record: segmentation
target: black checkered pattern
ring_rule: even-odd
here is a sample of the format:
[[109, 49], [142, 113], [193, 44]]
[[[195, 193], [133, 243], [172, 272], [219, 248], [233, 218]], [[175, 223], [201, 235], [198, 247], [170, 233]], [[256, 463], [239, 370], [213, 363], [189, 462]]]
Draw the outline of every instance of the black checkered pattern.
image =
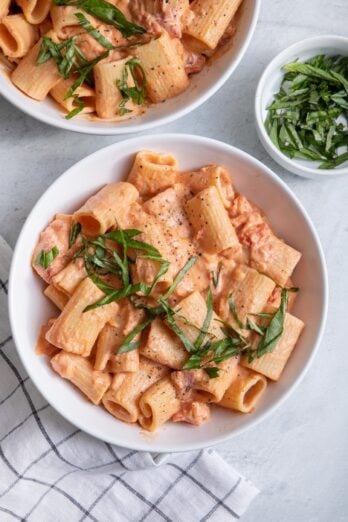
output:
[[[23, 522], [88, 521], [100, 522], [145, 521], [226, 521], [238, 519], [257, 493], [256, 488], [228, 466], [214, 451], [186, 453], [170, 457], [158, 468], [161, 458], [120, 448], [95, 440], [72, 426], [57, 414], [37, 391], [23, 369], [15, 350], [6, 316], [7, 302], [7, 278], [8, 266], [0, 266], [0, 344], [0, 522], [18, 520]], [[4, 259], [3, 245], [0, 240], [0, 259]]]

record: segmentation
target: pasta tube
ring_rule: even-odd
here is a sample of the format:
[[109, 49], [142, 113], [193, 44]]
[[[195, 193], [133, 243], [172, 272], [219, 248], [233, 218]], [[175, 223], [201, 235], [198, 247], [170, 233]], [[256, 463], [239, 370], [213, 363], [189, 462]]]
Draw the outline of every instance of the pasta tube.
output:
[[48, 16], [51, 5], [51, 0], [16, 0], [16, 2], [21, 8], [27, 21], [31, 24], [36, 25], [42, 23], [46, 18]]
[[[247, 320], [249, 314], [257, 314], [263, 312], [268, 300], [272, 294], [275, 287], [275, 282], [271, 279], [255, 270], [246, 266], [238, 266], [232, 274], [228, 290], [232, 302], [236, 313], [231, 312], [227, 295], [223, 295], [220, 300], [219, 309], [221, 316], [230, 323], [237, 329], [242, 329], [237, 321], [237, 317], [241, 323], [246, 324]], [[242, 330], [243, 336], [248, 336], [251, 332], [247, 330]], [[250, 318], [255, 321], [255, 316]]]
[[56, 289], [63, 293], [69, 297], [72, 295], [77, 287], [84, 278], [88, 276], [85, 268], [84, 261], [81, 257], [72, 261], [52, 278], [52, 282]]
[[[205, 400], [212, 402], [219, 402], [233, 379], [234, 369], [238, 362], [238, 358], [231, 358], [215, 365], [219, 370], [219, 374], [217, 378], [211, 379], [204, 370], [185, 370], [172, 373], [178, 389], [192, 388], [200, 391], [200, 396]], [[175, 317], [175, 322], [191, 342], [195, 342], [199, 334], [198, 328], [202, 328], [207, 312], [207, 307], [204, 299], [198, 292], [194, 292], [189, 296], [181, 300], [177, 308], [179, 315]], [[211, 339], [216, 340], [222, 339], [224, 336], [221, 329], [217, 314], [213, 313], [212, 320], [208, 329]]]
[[171, 186], [175, 183], [177, 175], [177, 160], [170, 154], [161, 154], [149, 151], [142, 151], [136, 154], [135, 159], [127, 180], [128, 182], [133, 184], [138, 189], [140, 196], [150, 196], [162, 191]]
[[180, 402], [176, 395], [176, 391], [171, 379], [167, 376], [154, 384], [144, 392], [139, 401], [139, 424], [145, 429], [149, 431], [154, 431], [160, 427], [176, 413], [180, 410]]
[[139, 412], [139, 400], [143, 392], [154, 383], [163, 377], [170, 371], [163, 366], [141, 357], [138, 372], [124, 374], [121, 384], [116, 386], [111, 386], [110, 390], [106, 393], [103, 399], [103, 403], [106, 409], [115, 417], [125, 422], [134, 423], [138, 420]]
[[118, 182], [106, 185], [96, 194], [87, 200], [87, 201], [79, 210], [74, 213], [74, 219], [81, 224], [83, 233], [89, 236], [93, 236], [105, 233], [109, 228], [114, 228], [119, 224], [121, 228], [130, 205], [138, 199], [139, 194], [136, 188], [128, 182]]
[[30, 97], [36, 100], [41, 101], [45, 99], [49, 92], [61, 79], [56, 63], [51, 59], [42, 64], [38, 65], [36, 62], [42, 42], [41, 38], [38, 43], [32, 47], [28, 53], [19, 63], [15, 70], [12, 72], [11, 77], [12, 82], [23, 92]]
[[111, 383], [111, 378], [109, 374], [93, 370], [91, 362], [83, 357], [62, 351], [51, 359], [51, 364], [54, 370], [62, 377], [72, 382], [77, 387], [87, 396], [89, 400], [95, 404], [99, 404], [106, 391], [109, 387]]
[[13, 15], [10, 15], [0, 19], [0, 48], [7, 57], [12, 58], [20, 58], [25, 56], [38, 38], [37, 31], [35, 27], [26, 21], [25, 17], [21, 14], [17, 14]]
[[188, 19], [188, 23], [184, 29], [184, 33], [190, 36], [195, 40], [196, 50], [201, 51], [205, 49], [215, 49], [236, 12], [241, 4], [242, 0], [194, 0], [190, 6], [193, 16]]
[[[282, 336], [280, 338], [278, 343], [273, 351], [265, 354], [259, 358], [255, 358], [252, 362], [248, 362], [247, 358], [243, 356], [241, 364], [244, 366], [264, 375], [274, 381], [278, 381], [291, 354], [301, 334], [304, 327], [303, 321], [288, 313], [286, 313], [284, 323]], [[254, 345], [257, 345], [259, 338], [256, 337]]]
[[175, 228], [178, 236], [187, 238], [191, 236], [191, 229], [185, 212], [183, 206], [184, 202], [190, 197], [189, 189], [184, 185], [180, 183], [166, 189], [160, 192], [144, 203], [143, 208], [148, 213], [153, 216], [160, 222], [169, 228]]
[[139, 348], [141, 354], [149, 359], [174, 369], [181, 369], [188, 357], [188, 353], [176, 335], [172, 333], [160, 318], [156, 318], [151, 324], [146, 343]]
[[100, 332], [106, 323], [115, 315], [118, 308], [118, 304], [114, 302], [91, 310], [86, 312], [83, 311], [87, 306], [93, 304], [105, 295], [88, 277], [81, 282], [50, 330], [46, 333], [46, 339], [53, 345], [66, 351], [85, 356], [89, 355], [96, 340]]
[[250, 250], [251, 266], [265, 273], [281, 286], [285, 286], [301, 257], [301, 253], [296, 250], [278, 238], [273, 234], [269, 234], [266, 240], [254, 243], [252, 243]]
[[45, 325], [41, 326], [39, 336], [36, 344], [35, 351], [36, 355], [46, 355], [50, 357], [54, 356], [59, 350], [54, 346], [47, 341], [45, 337], [47, 332], [51, 327], [54, 324], [55, 318], [53, 318], [48, 320], [48, 321]]
[[171, 39], [165, 30], [159, 38], [151, 41], [148, 44], [134, 48], [133, 53], [139, 60], [144, 70], [147, 82], [147, 93], [151, 101], [155, 103], [159, 103], [164, 101], [181, 93], [188, 87], [189, 79], [185, 71], [183, 59], [183, 48], [179, 40]]
[[63, 310], [63, 309], [66, 305], [69, 299], [67, 295], [59, 290], [54, 286], [51, 284], [46, 287], [46, 288], [43, 292], [45, 296], [49, 298], [52, 302], [59, 310]]
[[[128, 59], [126, 59], [109, 62], [99, 63], [93, 69], [95, 81], [96, 95], [96, 109], [97, 115], [101, 118], [111, 118], [120, 113], [120, 103], [124, 99], [117, 85], [117, 80], [121, 80]], [[135, 107], [133, 102], [130, 100], [125, 104], [124, 108], [130, 111], [133, 111]], [[129, 80], [127, 84], [130, 87], [135, 84]]]
[[253, 371], [248, 370], [238, 365], [236, 372], [235, 377], [219, 403], [220, 406], [242, 412], [243, 413], [249, 413], [254, 411], [257, 403], [266, 389], [267, 381], [265, 377]]
[[196, 171], [179, 173], [178, 177], [178, 181], [186, 184], [191, 191], [195, 194], [213, 185], [217, 190], [225, 208], [230, 208], [234, 193], [230, 175], [226, 169], [218, 165], [209, 165]]
[[[66, 94], [72, 86], [76, 79], [73, 75], [70, 79], [62, 79], [51, 89], [49, 93], [56, 102], [68, 112], [74, 110], [78, 105], [74, 96], [65, 99]], [[74, 91], [74, 93], [84, 105], [83, 109], [79, 112], [83, 114], [95, 112], [96, 101], [96, 97], [94, 89], [86, 84], [83, 84]]]
[[218, 253], [229, 248], [240, 250], [240, 245], [235, 230], [230, 220], [226, 210], [215, 186], [212, 186], [201, 191], [186, 203], [185, 208], [190, 221], [198, 237], [203, 248], [210, 253]]
[[107, 323], [101, 332], [98, 338], [94, 368], [97, 370], [104, 370], [105, 368], [112, 373], [123, 372], [136, 372], [139, 368], [139, 353], [137, 349], [121, 354], [117, 354], [117, 351], [122, 341], [123, 336], [119, 334], [119, 328]]

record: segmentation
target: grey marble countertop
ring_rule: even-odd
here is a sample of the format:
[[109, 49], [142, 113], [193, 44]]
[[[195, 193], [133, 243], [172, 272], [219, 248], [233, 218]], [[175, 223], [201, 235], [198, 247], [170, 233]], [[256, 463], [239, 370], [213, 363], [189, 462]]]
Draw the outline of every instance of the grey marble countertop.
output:
[[[342, 522], [348, 520], [348, 497], [347, 493], [348, 471], [348, 374], [347, 335], [344, 328], [348, 318], [345, 304], [348, 294], [348, 176], [320, 181], [310, 181], [289, 174], [272, 161], [258, 141], [253, 118], [253, 103], [257, 81], [266, 64], [281, 50], [293, 43], [307, 37], [323, 34], [347, 35], [348, 17], [348, 0], [263, 0], [261, 14], [253, 40], [242, 62], [233, 76], [215, 96], [194, 112], [173, 124], [157, 129], [158, 132], [184, 132], [209, 136], [232, 144], [252, 154], [271, 168], [289, 185], [303, 203], [319, 232], [328, 265], [331, 295], [328, 321], [325, 336], [313, 365], [300, 385], [283, 406], [259, 426], [218, 447], [224, 457], [261, 488], [261, 493], [243, 518], [244, 522]], [[56, 178], [69, 167], [84, 156], [118, 140], [114, 137], [85, 136], [51, 128], [26, 116], [0, 98], [0, 233], [13, 247], [25, 219], [37, 199]]]

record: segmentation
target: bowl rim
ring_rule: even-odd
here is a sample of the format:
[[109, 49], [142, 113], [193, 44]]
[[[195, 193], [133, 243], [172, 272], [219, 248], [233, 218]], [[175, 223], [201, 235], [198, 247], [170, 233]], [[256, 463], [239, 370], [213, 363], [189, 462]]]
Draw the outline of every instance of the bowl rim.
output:
[[[37, 201], [28, 216], [19, 234], [12, 258], [9, 277], [8, 296], [9, 319], [15, 347], [21, 361], [32, 382], [50, 405], [69, 422], [90, 435], [100, 440], [126, 448], [139, 451], [150, 451], [159, 453], [192, 451], [209, 447], [230, 440], [245, 431], [254, 427], [277, 410], [299, 385], [312, 363], [317, 352], [324, 333], [326, 323], [328, 306], [328, 277], [325, 259], [319, 237], [305, 209], [297, 197], [285, 183], [268, 167], [245, 151], [221, 141], [210, 138], [195, 135], [176, 133], [165, 133], [134, 137], [102, 148], [78, 161], [62, 174], [48, 187]], [[245, 425], [235, 428], [232, 432], [214, 436], [205, 441], [189, 443], [184, 447], [180, 446], [170, 448], [157, 444], [151, 449], [140, 440], [131, 443], [126, 440], [116, 441], [106, 433], [102, 437], [96, 433], [92, 427], [85, 428], [69, 413], [46, 398], [45, 389], [27, 364], [17, 341], [18, 320], [16, 322], [16, 302], [14, 290], [15, 284], [14, 276], [16, 267], [21, 263], [19, 256], [20, 245], [23, 237], [30, 233], [26, 229], [39, 204], [50, 192], [54, 193], [55, 187], [62, 178], [69, 179], [75, 169], [81, 170], [91, 160], [104, 155], [107, 150], [122, 148], [145, 139], [154, 143], [164, 136], [169, 142], [179, 139], [201, 146], [205, 145], [214, 147], [217, 151], [222, 150], [230, 154], [237, 154], [243, 159], [263, 170], [264, 174], [283, 190], [301, 214], [307, 225], [312, 236], [318, 252], [320, 268], [323, 278], [322, 282], [323, 286], [320, 325], [315, 335], [312, 349], [306, 364], [301, 369], [293, 383], [285, 393], [272, 405], [256, 419]]]
[[278, 149], [271, 140], [265, 128], [262, 115], [263, 108], [261, 100], [268, 81], [273, 74], [273, 70], [275, 63], [279, 61], [286, 62], [288, 56], [297, 52], [300, 54], [306, 51], [315, 50], [316, 47], [331, 46], [335, 43], [342, 43], [346, 45], [348, 55], [348, 37], [337, 35], [327, 35], [329, 34], [307, 38], [299, 41], [285, 48], [270, 61], [262, 73], [260, 77], [257, 85], [254, 103], [254, 112], [258, 136], [261, 142], [267, 151], [276, 162], [289, 171], [301, 176], [314, 179], [324, 177], [328, 177], [348, 175], [348, 165], [339, 169], [320, 169], [300, 164], [296, 159], [289, 158]]
[[98, 135], [124, 135], [148, 130], [163, 125], [171, 123], [193, 111], [203, 104], [219, 90], [233, 73], [239, 65], [247, 50], [254, 34], [261, 7], [261, 0], [254, 0], [254, 7], [249, 27], [248, 28], [244, 40], [236, 57], [219, 77], [207, 90], [181, 109], [175, 110], [168, 114], [157, 118], [155, 120], [142, 123], [136, 123], [142, 116], [135, 117], [134, 123], [126, 128], [116, 124], [112, 127], [98, 127], [92, 122], [83, 126], [77, 126], [70, 120], [68, 121], [63, 118], [56, 118], [36, 110], [34, 106], [24, 106], [17, 102], [12, 92], [19, 92], [23, 97], [27, 95], [22, 93], [12, 84], [10, 89], [2, 89], [0, 93], [6, 100], [23, 112], [37, 120], [57, 128], [83, 134]]

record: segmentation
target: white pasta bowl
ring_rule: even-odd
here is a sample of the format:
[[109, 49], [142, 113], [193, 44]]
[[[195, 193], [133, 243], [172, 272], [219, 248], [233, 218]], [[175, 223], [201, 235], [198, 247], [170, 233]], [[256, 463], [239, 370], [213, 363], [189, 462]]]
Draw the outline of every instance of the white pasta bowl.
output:
[[189, 113], [210, 98], [227, 80], [235, 70], [245, 53], [252, 38], [259, 14], [261, 0], [244, 0], [238, 15], [238, 27], [232, 43], [220, 57], [215, 59], [200, 73], [191, 78], [189, 88], [180, 95], [165, 102], [150, 106], [143, 114], [126, 121], [117, 123], [104, 122], [96, 119], [93, 121], [81, 116], [70, 120], [64, 119], [65, 113], [49, 98], [42, 102], [36, 101], [28, 97], [16, 88], [11, 82], [8, 69], [0, 62], [0, 93], [10, 102], [22, 111], [43, 122], [59, 128], [82, 133], [100, 135], [119, 135], [142, 131], [171, 122]]
[[306, 178], [315, 179], [319, 179], [348, 174], [348, 161], [332, 170], [318, 168], [319, 162], [302, 160], [303, 159], [290, 158], [281, 152], [272, 141], [266, 130], [264, 123], [267, 115], [267, 108], [273, 100], [274, 96], [279, 90], [284, 73], [281, 68], [286, 64], [296, 60], [305, 61], [317, 55], [322, 54], [332, 56], [337, 55], [348, 56], [348, 38], [340, 36], [330, 35], [324, 35], [303, 40], [292, 45], [281, 52], [268, 64], [261, 77], [258, 84], [255, 97], [255, 107], [254, 105], [256, 126], [259, 138], [265, 149], [276, 162], [284, 168], [293, 173]]
[[[328, 288], [325, 263], [318, 237], [303, 207], [285, 184], [269, 169], [248, 154], [224, 143], [197, 136], [164, 134], [138, 137], [109, 146], [87, 157], [72, 167], [54, 182], [37, 203], [27, 219], [18, 239], [13, 258], [9, 286], [9, 308], [12, 331], [19, 355], [29, 375], [41, 393], [54, 408], [69, 421], [91, 435], [110, 443], [139, 450], [161, 452], [185, 451], [209, 446], [226, 440], [254, 425], [280, 405], [299, 382], [308, 368], [318, 347], [325, 326]], [[34, 348], [40, 326], [58, 313], [42, 294], [43, 284], [31, 269], [31, 255], [38, 235], [56, 212], [71, 213], [104, 184], [124, 179], [131, 165], [135, 153], [143, 149], [172, 153], [178, 158], [180, 170], [195, 169], [206, 164], [218, 163], [227, 167], [231, 173], [237, 190], [243, 193], [266, 212], [276, 233], [291, 245], [303, 253], [303, 257], [295, 271], [294, 282], [301, 289], [293, 312], [306, 323], [305, 329], [278, 384], [270, 384], [254, 414], [238, 414], [222, 408], [214, 408], [211, 421], [197, 428], [179, 423], [169, 423], [153, 434], [145, 433], [136, 425], [125, 424], [117, 420], [102, 408], [91, 404], [68, 382], [53, 372], [46, 358], [35, 355]]]

